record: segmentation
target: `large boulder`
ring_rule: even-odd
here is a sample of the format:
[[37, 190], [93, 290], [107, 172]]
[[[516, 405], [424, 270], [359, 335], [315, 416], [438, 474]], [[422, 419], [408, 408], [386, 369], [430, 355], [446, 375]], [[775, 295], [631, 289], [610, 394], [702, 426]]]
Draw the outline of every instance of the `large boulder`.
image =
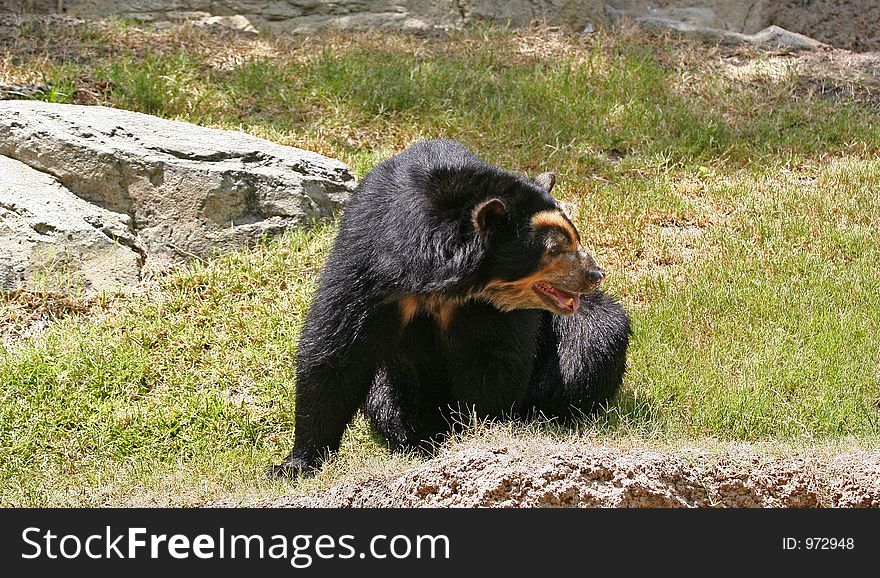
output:
[[875, 0], [774, 0], [771, 5], [772, 9], [771, 19], [773, 23], [790, 30], [794, 30], [828, 44], [838, 47], [860, 52], [880, 50], [880, 3]]
[[124, 291], [138, 284], [144, 253], [132, 235], [129, 216], [112, 212], [87, 202], [73, 194], [50, 175], [33, 169], [21, 162], [0, 155], [0, 289], [34, 288], [55, 290], [98, 289], [112, 291]]
[[640, 27], [660, 33], [669, 33], [684, 38], [710, 44], [719, 44], [727, 46], [751, 45], [757, 48], [772, 50], [796, 51], [803, 50], [817, 50], [828, 47], [825, 44], [806, 36], [772, 25], [754, 34], [746, 34], [709, 27], [696, 25], [681, 21], [662, 18], [648, 17], [642, 17], [634, 20]]
[[679, 22], [692, 27], [716, 29], [722, 31], [750, 34], [760, 31], [770, 23], [768, 16], [770, 5], [776, 0], [606, 0], [607, 10], [612, 19], [628, 18], [635, 21], [644, 18], [654, 20]]
[[[43, 246], [53, 246], [52, 254], [65, 254], [71, 272], [86, 266], [103, 242], [117, 245], [120, 271], [116, 277], [79, 275], [84, 285], [97, 290], [129, 285], [132, 280], [164, 271], [188, 259], [238, 247], [298, 225], [310, 225], [332, 216], [346, 201], [356, 181], [343, 163], [315, 153], [277, 144], [239, 132], [218, 130], [116, 109], [24, 101], [0, 101], [0, 158], [7, 157], [0, 166], [0, 255], [18, 254], [10, 270], [0, 271], [0, 290], [33, 286], [34, 270], [43, 266], [34, 260], [24, 264], [23, 255], [45, 254]], [[138, 266], [134, 276], [122, 270], [134, 263]]]

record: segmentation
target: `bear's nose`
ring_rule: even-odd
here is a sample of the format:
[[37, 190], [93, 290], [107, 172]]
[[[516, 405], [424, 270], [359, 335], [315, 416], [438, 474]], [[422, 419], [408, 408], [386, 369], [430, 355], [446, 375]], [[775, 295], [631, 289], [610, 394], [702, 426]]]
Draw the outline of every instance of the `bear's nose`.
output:
[[592, 284], [596, 285], [600, 283], [604, 279], [605, 275], [603, 271], [599, 268], [587, 270], [586, 275], [588, 281]]

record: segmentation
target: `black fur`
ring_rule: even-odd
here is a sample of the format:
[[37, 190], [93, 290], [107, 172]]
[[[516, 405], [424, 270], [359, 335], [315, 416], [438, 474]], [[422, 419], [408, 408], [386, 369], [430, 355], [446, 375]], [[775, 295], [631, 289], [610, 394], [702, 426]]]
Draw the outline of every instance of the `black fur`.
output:
[[[530, 410], [565, 419], [590, 412], [615, 394], [623, 376], [629, 332], [629, 319], [620, 305], [598, 290], [584, 296], [577, 314], [562, 317], [540, 309], [516, 309], [504, 312], [480, 296], [480, 290], [493, 280], [513, 281], [534, 273], [544, 250], [529, 226], [533, 214], [559, 208], [547, 189], [553, 177], [533, 181], [486, 164], [458, 143], [424, 140], [370, 170], [351, 198], [305, 323], [298, 351], [296, 398], [295, 448], [275, 473], [313, 472], [323, 454], [338, 449], [343, 430], [361, 406], [391, 447], [415, 447], [449, 431], [451, 411], [464, 410], [488, 419], [522, 415]], [[410, 296], [457, 304], [445, 327], [424, 308], [406, 320], [399, 302]], [[475, 217], [475, 208], [492, 198], [495, 204]]]

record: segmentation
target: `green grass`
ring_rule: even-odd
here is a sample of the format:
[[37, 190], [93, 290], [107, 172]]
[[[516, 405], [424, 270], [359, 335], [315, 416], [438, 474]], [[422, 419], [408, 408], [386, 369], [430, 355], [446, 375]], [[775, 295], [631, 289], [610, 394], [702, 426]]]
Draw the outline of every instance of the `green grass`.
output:
[[[460, 139], [490, 161], [520, 172], [557, 171], [559, 196], [579, 204], [577, 223], [586, 243], [610, 274], [607, 286], [631, 311], [635, 328], [624, 391], [608, 411], [568, 434], [678, 443], [689, 440], [781, 441], [795, 444], [877, 440], [880, 427], [880, 117], [872, 101], [817, 95], [796, 75], [746, 82], [724, 77], [722, 65], [706, 61], [702, 48], [602, 32], [589, 38], [552, 32], [475, 29], [438, 38], [386, 35], [300, 39], [227, 35], [206, 31], [150, 31], [123, 22], [50, 31], [36, 28], [0, 57], [0, 72], [15, 81], [47, 81], [46, 100], [99, 103], [248, 132], [341, 158], [359, 174], [419, 137]], [[0, 349], [0, 504], [186, 504], [291, 491], [288, 484], [265, 481], [262, 470], [285, 455], [292, 442], [296, 337], [335, 228], [332, 224], [313, 231], [297, 231], [254, 250], [223, 256], [172, 275], [147, 297], [120, 300], [91, 314], [54, 321], [43, 333]], [[384, 452], [361, 419], [349, 430], [343, 450], [315, 481], [293, 483], [296, 491], [311, 491], [342, 479], [403, 467], [413, 459]]]

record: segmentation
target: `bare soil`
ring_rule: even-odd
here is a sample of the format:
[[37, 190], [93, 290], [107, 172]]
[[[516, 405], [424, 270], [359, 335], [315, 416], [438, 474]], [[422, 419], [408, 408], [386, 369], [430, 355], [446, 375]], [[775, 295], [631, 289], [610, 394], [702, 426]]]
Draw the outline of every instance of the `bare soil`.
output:
[[428, 461], [400, 474], [338, 485], [312, 496], [296, 496], [250, 504], [268, 507], [622, 507], [745, 507], [880, 507], [880, 451], [859, 449], [816, 449], [790, 453], [773, 453], [747, 445], [731, 445], [721, 450], [685, 449], [672, 451], [637, 448], [595, 447], [568, 444], [554, 447], [545, 445], [526, 449], [507, 447], [468, 447]]

